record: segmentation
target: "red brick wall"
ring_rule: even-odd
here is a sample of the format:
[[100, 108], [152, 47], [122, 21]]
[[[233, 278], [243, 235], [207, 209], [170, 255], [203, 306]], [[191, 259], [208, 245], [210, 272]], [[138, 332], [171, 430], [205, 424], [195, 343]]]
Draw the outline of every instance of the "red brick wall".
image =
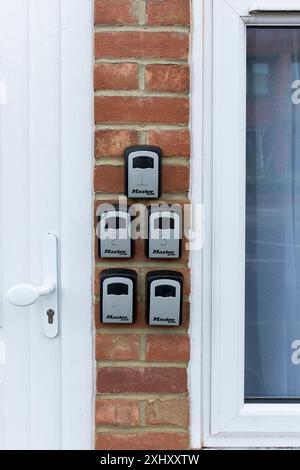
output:
[[[184, 252], [182, 259], [171, 261], [147, 260], [144, 255], [143, 241], [137, 241], [135, 258], [128, 261], [101, 261], [95, 249], [95, 309], [97, 377], [96, 414], [96, 449], [186, 449], [189, 445], [189, 418], [187, 384], [187, 366], [189, 358], [189, 342], [187, 331], [189, 320], [189, 271], [187, 265], [188, 253]], [[164, 154], [162, 184], [162, 201], [188, 203], [189, 175], [189, 70], [188, 66], [190, 5], [190, 0], [95, 0], [95, 169], [94, 182], [96, 207], [104, 201], [115, 201], [124, 190], [123, 149], [129, 145], [147, 143], [161, 146]], [[145, 321], [144, 288], [145, 275], [149, 270], [166, 268], [181, 271], [184, 275], [184, 324], [178, 328], [165, 327], [155, 328], [148, 326]], [[131, 326], [102, 325], [99, 321], [99, 274], [102, 269], [119, 266], [130, 267], [138, 272], [139, 278], [137, 322]]]

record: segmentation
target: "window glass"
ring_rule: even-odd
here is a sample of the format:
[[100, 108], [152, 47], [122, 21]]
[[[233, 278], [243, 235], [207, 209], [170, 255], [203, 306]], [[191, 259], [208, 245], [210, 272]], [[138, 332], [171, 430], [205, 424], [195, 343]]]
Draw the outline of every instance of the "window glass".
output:
[[276, 401], [300, 399], [300, 103], [300, 28], [248, 27], [247, 34], [247, 137], [246, 162], [246, 308], [245, 351], [245, 393], [246, 401], [255, 400], [260, 401], [271, 400]]

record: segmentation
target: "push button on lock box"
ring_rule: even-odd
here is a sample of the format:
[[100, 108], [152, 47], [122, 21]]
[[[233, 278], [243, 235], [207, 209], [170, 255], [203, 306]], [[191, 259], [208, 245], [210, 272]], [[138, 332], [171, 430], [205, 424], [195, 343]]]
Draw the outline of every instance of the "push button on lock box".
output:
[[147, 321], [149, 325], [156, 326], [179, 326], [182, 322], [182, 302], [183, 278], [182, 274], [174, 271], [155, 271], [148, 273], [146, 278], [147, 292]]
[[103, 258], [131, 258], [133, 255], [133, 241], [131, 235], [131, 217], [127, 210], [115, 209], [117, 210], [106, 211], [99, 215], [99, 226], [100, 230], [98, 235], [99, 237], [99, 256]]
[[126, 180], [125, 184], [126, 188], [126, 194], [128, 198], [152, 199], [159, 198], [161, 193], [160, 183], [161, 175], [161, 164], [162, 152], [160, 147], [144, 145], [142, 146], [133, 146], [125, 148], [125, 172]]
[[109, 269], [100, 274], [101, 303], [100, 319], [102, 323], [119, 324], [130, 324], [135, 321], [136, 301], [136, 286], [137, 276], [136, 271], [124, 269]]
[[158, 208], [149, 207], [148, 212], [149, 216], [148, 225], [148, 238], [146, 242], [146, 255], [150, 258], [173, 259], [180, 258], [181, 254], [182, 222], [182, 215], [181, 208], [179, 207], [175, 209]]

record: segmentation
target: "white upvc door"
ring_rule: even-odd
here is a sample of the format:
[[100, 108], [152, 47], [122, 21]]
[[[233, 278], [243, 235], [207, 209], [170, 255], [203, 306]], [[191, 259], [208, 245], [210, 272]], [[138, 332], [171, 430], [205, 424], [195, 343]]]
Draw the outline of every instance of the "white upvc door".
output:
[[[204, 178], [210, 171], [206, 154], [211, 151], [212, 189], [211, 198], [207, 190], [203, 205], [209, 210], [209, 200], [212, 208], [212, 275], [203, 272], [205, 286], [211, 285], [211, 307], [205, 291], [203, 295], [204, 315], [203, 384], [203, 442], [205, 447], [300, 447], [300, 400], [296, 397], [281, 399], [260, 399], [259, 393], [255, 400], [245, 400], [245, 292], [248, 288], [248, 295], [256, 296], [255, 286], [249, 295], [249, 285], [245, 284], [246, 248], [246, 173], [249, 177], [246, 168], [246, 120], [253, 111], [253, 103], [247, 104], [246, 94], [247, 60], [247, 27], [300, 27], [300, 2], [286, 2], [282, 0], [263, 0], [256, 2], [249, 0], [214, 0], [205, 2], [206, 8], [206, 23], [204, 69]], [[262, 43], [261, 56], [255, 69], [257, 75], [253, 87], [257, 87], [258, 101], [255, 118], [259, 121], [259, 109], [263, 109], [263, 120], [268, 121], [268, 104], [263, 108], [261, 104], [268, 93], [268, 85], [264, 75], [268, 68], [262, 59], [264, 47]], [[265, 362], [274, 368], [273, 375], [267, 372], [265, 388], [272, 395], [272, 381], [277, 370], [268, 354], [276, 354], [276, 349], [272, 345], [273, 324], [268, 341], [268, 349], [258, 342]], [[278, 363], [278, 372], [281, 367], [294, 368], [290, 373], [290, 379], [295, 384], [300, 371], [298, 359], [293, 362], [292, 348]], [[276, 147], [282, 143], [277, 139], [267, 164], [275, 170], [270, 175], [274, 190], [275, 173], [280, 173], [280, 157], [276, 156]], [[274, 270], [267, 265], [267, 276], [278, 276], [280, 259], [273, 260]], [[291, 82], [289, 87], [284, 81], [281, 93], [292, 96], [297, 84]], [[268, 242], [261, 240], [255, 243], [270, 243], [271, 248], [281, 244], [281, 240], [271, 240], [270, 232], [267, 236]], [[285, 301], [288, 306], [291, 286], [285, 279], [285, 286], [276, 287], [286, 289]], [[280, 197], [273, 202], [269, 192], [266, 205], [279, 203]], [[276, 54], [282, 53], [274, 46], [271, 61], [276, 60]], [[271, 143], [278, 132], [271, 128]], [[282, 72], [284, 76], [289, 73], [287, 62]], [[208, 84], [209, 71], [211, 66], [213, 80]], [[266, 304], [270, 306], [272, 293], [267, 292], [268, 298]], [[271, 84], [278, 69], [270, 74]], [[278, 107], [273, 110], [275, 116], [282, 111]], [[297, 64], [300, 56], [292, 51]], [[290, 347], [295, 349], [299, 343], [293, 342]], [[268, 286], [278, 284], [269, 279]], [[204, 260], [208, 248], [204, 245]], [[259, 184], [263, 184], [264, 180], [260, 175]], [[211, 51], [212, 62], [206, 52]], [[287, 279], [294, 279], [289, 271]], [[212, 119], [212, 133], [210, 125], [210, 115]], [[284, 163], [281, 171], [284, 179]], [[293, 364], [284, 364], [291, 359]], [[261, 273], [261, 268], [253, 267]], [[262, 276], [258, 281], [265, 282]], [[295, 176], [297, 186], [298, 172]], [[259, 263], [267, 261], [260, 258]], [[260, 323], [258, 328], [266, 327]], [[260, 315], [265, 314], [263, 307]], [[261, 338], [266, 337], [264, 330]], [[299, 247], [293, 244], [295, 251]]]
[[[0, 274], [0, 449], [90, 449], [93, 445], [93, 429], [92, 406], [93, 383], [91, 292], [91, 213], [92, 109], [91, 101], [92, 35], [92, 0], [0, 0]], [[55, 293], [41, 297], [30, 306], [22, 307], [10, 304], [6, 295], [10, 288], [24, 283], [36, 286], [43, 284], [43, 268], [48, 263], [43, 249], [43, 242], [48, 233], [57, 238], [57, 255], [53, 251], [46, 253], [54, 264], [57, 256], [58, 276]], [[58, 335], [47, 337], [46, 309], [55, 304], [55, 294], [59, 295], [56, 316], [58, 320]]]

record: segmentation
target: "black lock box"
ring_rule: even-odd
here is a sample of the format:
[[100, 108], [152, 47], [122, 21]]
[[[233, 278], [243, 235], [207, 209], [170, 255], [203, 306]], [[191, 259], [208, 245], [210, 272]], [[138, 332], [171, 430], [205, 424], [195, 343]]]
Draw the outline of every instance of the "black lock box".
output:
[[162, 152], [160, 148], [156, 146], [144, 145], [126, 147], [124, 154], [125, 160], [125, 192], [128, 198], [151, 199], [159, 198], [161, 194], [161, 166]]
[[182, 211], [180, 207], [171, 208], [165, 205], [157, 206], [153, 205], [148, 208], [148, 235], [145, 246], [146, 248], [146, 256], [150, 258], [163, 259], [177, 259], [181, 257], [182, 237]]
[[146, 277], [147, 301], [147, 306], [146, 319], [148, 324], [154, 326], [179, 326], [182, 322], [182, 310], [183, 288], [183, 277], [181, 273], [173, 271], [162, 270], [148, 273]]
[[104, 210], [98, 217], [99, 226], [98, 235], [98, 243], [99, 257], [106, 258], [131, 258], [133, 255], [134, 246], [131, 231], [131, 217], [129, 213], [128, 207], [124, 207], [112, 206], [112, 209]]
[[130, 324], [134, 323], [136, 314], [136, 294], [137, 274], [135, 271], [127, 269], [108, 269], [100, 273], [100, 294], [101, 298], [100, 305], [100, 321], [104, 323], [115, 324]]

